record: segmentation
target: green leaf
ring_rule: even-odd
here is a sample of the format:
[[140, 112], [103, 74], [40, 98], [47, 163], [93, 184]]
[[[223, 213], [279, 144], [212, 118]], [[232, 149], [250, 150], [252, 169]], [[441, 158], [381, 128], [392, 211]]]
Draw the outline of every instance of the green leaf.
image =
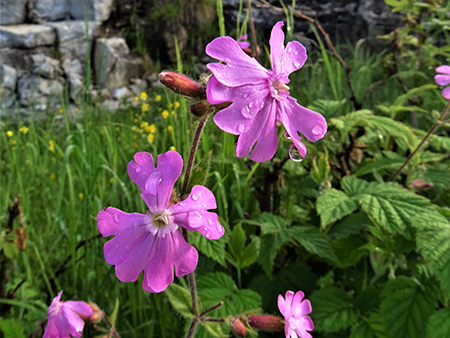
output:
[[307, 251], [317, 255], [321, 257], [329, 259], [333, 261], [337, 260], [336, 256], [329, 241], [325, 235], [317, 228], [312, 226], [295, 226], [297, 227], [292, 227], [286, 230], [287, 238], [292, 238], [298, 241]]
[[226, 234], [220, 238], [216, 240], [210, 240], [206, 238], [198, 232], [196, 231], [190, 234], [191, 244], [196, 247], [199, 251], [223, 266], [225, 266], [225, 244], [227, 240]]
[[236, 268], [241, 269], [246, 267], [252, 264], [256, 261], [257, 255], [257, 251], [256, 246], [254, 242], [249, 243], [249, 245], [245, 246], [246, 238], [245, 232], [242, 227], [241, 222], [234, 227], [234, 228], [229, 238], [228, 245], [229, 250], [231, 254], [226, 254], [226, 257], [229, 262], [233, 264]]
[[410, 223], [410, 219], [418, 213], [426, 213], [430, 212], [431, 208], [428, 200], [407, 190], [400, 188], [397, 184], [391, 183], [376, 184], [378, 185], [368, 194], [362, 194], [360, 197], [360, 203], [363, 210], [377, 222], [388, 230], [391, 234], [399, 233], [410, 236], [408, 227]]
[[258, 293], [248, 289], [238, 289], [235, 283], [231, 277], [224, 273], [218, 272], [210, 273], [200, 277], [197, 280], [198, 292], [202, 299], [205, 308], [212, 307], [221, 301], [225, 302], [223, 306], [211, 312], [212, 316], [224, 317], [226, 316], [239, 314], [239, 313], [261, 307], [262, 300]]
[[328, 234], [331, 237], [336, 238], [340, 238], [347, 237], [354, 234], [358, 234], [362, 230], [373, 224], [367, 216], [365, 212], [361, 211], [360, 212], [354, 213], [335, 223]]
[[9, 259], [15, 259], [19, 254], [19, 250], [14, 242], [7, 242], [5, 243], [4, 244], [3, 249], [5, 256]]
[[192, 318], [194, 317], [193, 312], [191, 300], [191, 296], [190, 291], [176, 284], [172, 283], [166, 288], [165, 292], [170, 302], [176, 311], [182, 315], [183, 317]]
[[222, 332], [222, 330], [220, 324], [215, 322], [207, 322], [201, 321], [200, 323], [213, 337], [220, 338], [225, 338], [229, 336]]
[[190, 192], [192, 188], [196, 185], [204, 185], [205, 182], [209, 171], [210, 164], [212, 152], [212, 150], [210, 150], [192, 170], [191, 175], [189, 179], [189, 182], [187, 192]]
[[443, 293], [447, 295], [447, 299], [450, 298], [450, 223], [446, 218], [437, 212], [421, 215], [415, 218], [412, 225], [417, 229], [417, 234], [416, 238], [418, 246], [422, 248], [422, 254], [426, 260], [430, 261], [432, 264], [436, 273], [436, 277], [440, 282]]
[[359, 310], [353, 307], [350, 296], [343, 290], [333, 287], [315, 291], [310, 298], [313, 310], [311, 316], [317, 329], [318, 330], [326, 332], [336, 332], [342, 329], [345, 329], [351, 326], [358, 318], [359, 314]]
[[366, 320], [363, 320], [354, 325], [351, 330], [350, 338], [387, 338], [382, 325], [382, 317], [378, 314], [374, 314]]
[[341, 135], [341, 142], [348, 138], [348, 134], [353, 127], [360, 121], [364, 119], [367, 116], [371, 115], [373, 111], [367, 110], [360, 110], [350, 113], [346, 114], [337, 118], [331, 118], [329, 122], [337, 128]]
[[0, 320], [0, 329], [3, 333], [3, 337], [6, 338], [25, 338], [25, 334], [24, 332], [23, 325], [18, 321], [11, 319], [4, 319]]
[[384, 294], [385, 298], [382, 302], [380, 308], [386, 332], [389, 338], [423, 338], [425, 334], [425, 328], [429, 317], [433, 312], [437, 304], [435, 295], [435, 291], [411, 278], [401, 276], [397, 278], [389, 281], [385, 284]]
[[373, 182], [370, 183], [364, 180], [359, 179], [354, 176], [347, 176], [342, 179], [341, 184], [342, 189], [346, 192], [348, 196], [352, 197], [358, 195], [362, 193], [367, 193], [369, 189], [371, 190], [374, 184], [377, 184]]
[[367, 251], [359, 249], [366, 243], [359, 237], [354, 235], [347, 238], [340, 238], [333, 241], [332, 244], [335, 253], [339, 261], [338, 266], [342, 268], [350, 267], [356, 264], [361, 258], [367, 254]]
[[427, 326], [427, 338], [450, 338], [450, 308], [445, 308], [447, 309], [442, 309], [432, 314], [429, 318]]
[[117, 317], [119, 308], [119, 300], [120, 299], [116, 298], [115, 307], [112, 314], [110, 315], [109, 320], [111, 324], [112, 328], [113, 326], [114, 328]]
[[317, 200], [317, 211], [321, 217], [321, 225], [324, 229], [328, 224], [337, 220], [349, 214], [356, 210], [358, 206], [357, 202], [355, 201], [342, 191], [334, 189], [327, 189]]
[[321, 154], [318, 160], [316, 162], [316, 158], [314, 158], [313, 163], [313, 167], [311, 171], [311, 177], [319, 184], [326, 181], [328, 177], [330, 170], [329, 160], [328, 155], [328, 154], [327, 150], [325, 154]]

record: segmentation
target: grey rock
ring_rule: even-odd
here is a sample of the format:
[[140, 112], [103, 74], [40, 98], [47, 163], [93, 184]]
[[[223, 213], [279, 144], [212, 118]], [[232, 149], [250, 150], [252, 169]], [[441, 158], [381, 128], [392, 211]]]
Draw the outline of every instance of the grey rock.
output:
[[129, 87], [131, 91], [132, 91], [134, 95], [139, 96], [141, 92], [145, 91], [148, 88], [147, 83], [146, 81], [139, 79], [133, 79], [131, 80], [132, 84]]
[[15, 100], [15, 96], [14, 91], [10, 89], [3, 85], [0, 85], [0, 108], [4, 109], [7, 108], [11, 108], [14, 104]]
[[77, 20], [85, 20], [85, 12], [87, 15], [87, 19], [95, 21], [102, 23], [108, 19], [110, 15], [112, 10], [113, 0], [69, 0], [70, 6], [70, 12], [72, 17]]
[[29, 12], [29, 16], [31, 20], [38, 21], [54, 21], [63, 20], [68, 18], [70, 13], [69, 8], [69, 4], [68, 0], [31, 0], [28, 4]]
[[107, 100], [101, 103], [101, 107], [112, 112], [116, 111], [119, 107], [120, 106], [120, 102], [115, 100]]
[[5, 64], [1, 64], [3, 65], [0, 65], [0, 85], [10, 90], [15, 91], [17, 81], [18, 77], [18, 73], [16, 69], [12, 67]]
[[121, 101], [126, 98], [132, 97], [133, 95], [133, 93], [126, 87], [122, 87], [115, 90], [114, 89], [113, 95], [113, 99]]
[[44, 77], [50, 79], [55, 79], [63, 75], [63, 72], [60, 65], [60, 61], [57, 60], [43, 54], [34, 54], [29, 58], [31, 58], [33, 67], [33, 73], [39, 76]]
[[23, 23], [25, 21], [26, 9], [26, 5], [28, 0], [0, 0], [0, 25], [11, 25]]
[[69, 88], [70, 98], [76, 102], [80, 101], [83, 92], [84, 86], [83, 71], [83, 67], [79, 59], [75, 59], [71, 60], [67, 59], [63, 63], [63, 68], [67, 79], [69, 83]]
[[34, 75], [24, 75], [18, 82], [18, 87], [19, 101], [21, 106], [33, 106], [39, 109], [45, 109], [48, 103], [54, 104], [59, 102], [59, 97], [63, 90], [63, 79], [52, 80], [41, 78]]
[[0, 48], [34, 48], [40, 46], [54, 45], [56, 36], [54, 30], [50, 27], [43, 25], [20, 24], [22, 25], [4, 26], [0, 26]]
[[130, 51], [124, 39], [120, 38], [101, 38], [96, 41], [94, 57], [94, 65], [96, 77], [99, 79], [100, 88], [108, 88], [112, 90], [122, 87], [128, 83], [129, 79], [139, 77], [142, 71], [142, 61], [137, 58], [130, 58]]

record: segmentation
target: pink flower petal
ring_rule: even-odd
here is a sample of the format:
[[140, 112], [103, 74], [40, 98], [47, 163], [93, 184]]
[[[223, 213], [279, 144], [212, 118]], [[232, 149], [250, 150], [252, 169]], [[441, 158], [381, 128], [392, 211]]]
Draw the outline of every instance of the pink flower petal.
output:
[[450, 84], [450, 75], [435, 75], [435, 82], [439, 85], [446, 85]]
[[285, 300], [281, 294], [278, 297], [278, 307], [282, 315], [285, 317], [287, 316], [287, 308]]
[[305, 47], [296, 41], [290, 41], [287, 45], [281, 61], [281, 68], [282, 72], [277, 74], [277, 78], [279, 78], [282, 82], [286, 84], [290, 82], [288, 76], [293, 72], [302, 68], [307, 59], [307, 52]]
[[182, 277], [194, 271], [196, 267], [198, 260], [198, 253], [196, 249], [185, 241], [181, 232], [182, 231], [176, 230], [172, 235], [173, 244], [174, 248], [174, 262], [176, 274], [177, 277]]
[[61, 324], [60, 331], [63, 326], [66, 330], [67, 334], [71, 334], [74, 337], [81, 337], [83, 329], [85, 324], [83, 320], [80, 316], [75, 313], [71, 310], [63, 306], [61, 315], [56, 318], [57, 325]]
[[134, 183], [140, 188], [141, 192], [145, 192], [145, 184], [148, 176], [155, 171], [153, 158], [151, 154], [146, 152], [139, 152], [134, 155], [134, 161], [129, 161], [127, 168], [129, 176]]
[[441, 65], [443, 66], [440, 66], [436, 68], [436, 72], [439, 73], [450, 75], [450, 66], [446, 65]]
[[271, 111], [268, 115], [268, 118], [260, 136], [259, 137], [256, 145], [250, 157], [251, 160], [258, 162], [262, 162], [266, 161], [270, 159], [275, 155], [278, 145], [277, 133], [276, 122], [276, 104], [272, 104], [268, 106]]
[[167, 151], [167, 152], [158, 156], [157, 170], [159, 170], [162, 174], [162, 180], [157, 192], [158, 198], [158, 211], [166, 207], [169, 201], [172, 191], [174, 185], [176, 181], [180, 175], [183, 167], [183, 161], [181, 155], [174, 151]]
[[192, 188], [190, 195], [183, 201], [173, 206], [169, 209], [171, 214], [174, 218], [174, 223], [190, 231], [198, 231], [204, 236], [209, 239], [217, 239], [223, 236], [224, 230], [222, 226], [220, 225], [217, 214], [206, 211], [209, 209], [216, 209], [216, 202], [213, 193], [208, 189], [202, 186], [197, 185]]
[[113, 235], [117, 235], [126, 230], [141, 226], [148, 223], [148, 217], [145, 215], [137, 213], [126, 213], [118, 209], [111, 207], [105, 209], [100, 211], [97, 216], [97, 225], [99, 230], [103, 237], [107, 237]]
[[450, 100], [450, 87], [448, 87], [444, 89], [442, 93], [443, 97], [448, 100]]
[[[300, 320], [301, 328], [302, 326], [303, 330], [310, 331], [314, 330], [314, 325], [312, 319], [308, 316], [303, 316]], [[304, 337], [302, 336], [301, 336], [302, 338]], [[304, 336], [307, 337], [309, 336]]]
[[226, 64], [211, 63], [206, 66], [216, 77], [218, 81], [225, 85], [233, 87], [240, 86], [246, 84], [257, 84], [266, 81], [269, 77], [269, 71], [263, 67], [255, 59], [248, 56], [241, 48], [235, 40], [226, 36], [214, 39], [213, 41], [206, 46], [206, 53], [210, 56], [218, 60], [225, 62]]
[[85, 317], [89, 317], [93, 314], [92, 311], [91, 307], [86, 303], [81, 301], [66, 301], [65, 303], [64, 301], [64, 306], [72, 311], [73, 311], [80, 315]]
[[148, 265], [145, 270], [143, 282], [143, 288], [145, 291], [157, 293], [164, 291], [173, 281], [174, 277], [173, 269], [174, 265], [174, 244], [172, 238], [173, 234], [169, 234], [163, 238], [157, 237], [156, 242], [153, 246], [156, 248], [154, 257], [150, 260], [146, 260]]
[[56, 338], [63, 337], [64, 333], [65, 332], [59, 332], [58, 327], [56, 327], [54, 318], [49, 318], [43, 335], [43, 338]]
[[274, 74], [280, 74], [282, 71], [282, 59], [284, 51], [284, 40], [285, 36], [281, 28], [284, 24], [281, 20], [274, 25], [271, 32], [271, 36], [269, 41], [270, 47], [270, 56], [272, 68]]
[[295, 318], [297, 318], [302, 315], [301, 310], [301, 302], [304, 297], [304, 293], [301, 291], [297, 291], [299, 292], [296, 292], [292, 301], [292, 308], [291, 306], [292, 316]]

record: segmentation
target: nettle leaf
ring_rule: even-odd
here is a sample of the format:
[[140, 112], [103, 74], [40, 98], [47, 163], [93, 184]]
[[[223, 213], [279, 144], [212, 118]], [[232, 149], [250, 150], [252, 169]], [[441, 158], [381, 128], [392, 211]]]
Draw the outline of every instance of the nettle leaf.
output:
[[3, 319], [1, 320], [0, 321], [0, 331], [3, 332], [3, 337], [6, 338], [25, 338], [25, 332], [24, 334], [23, 324], [22, 324], [18, 321], [11, 319]]
[[336, 332], [342, 329], [346, 329], [355, 323], [359, 316], [359, 310], [354, 307], [348, 294], [342, 290], [334, 287], [333, 287], [315, 291], [310, 298], [313, 310], [311, 316], [318, 331], [331, 332]]
[[210, 273], [200, 277], [197, 280], [198, 293], [202, 300], [205, 309], [213, 306], [223, 300], [224, 305], [218, 309], [211, 312], [211, 316], [226, 317], [224, 316], [235, 315], [245, 311], [252, 310], [261, 307], [262, 301], [259, 294], [249, 289], [238, 289], [235, 283], [231, 277], [224, 273], [218, 272]]
[[227, 235], [228, 231], [225, 231], [225, 235], [216, 240], [210, 240], [206, 238], [196, 231], [190, 234], [191, 244], [208, 257], [225, 267], [225, 244], [227, 241]]
[[379, 314], [375, 314], [371, 316], [366, 320], [363, 320], [354, 325], [351, 330], [350, 338], [387, 338], [382, 323], [382, 319]]
[[350, 197], [342, 191], [334, 189], [327, 189], [317, 200], [317, 211], [321, 217], [321, 227], [324, 228], [330, 223], [335, 221], [351, 213], [356, 210], [358, 206], [357, 202]]
[[427, 338], [450, 338], [450, 308], [445, 308], [447, 309], [442, 309], [432, 314], [429, 318], [427, 326]]
[[410, 219], [418, 213], [428, 213], [431, 209], [429, 202], [426, 198], [422, 197], [400, 187], [394, 183], [382, 183], [377, 185], [367, 194], [362, 194], [359, 199], [361, 206], [365, 212], [377, 222], [384, 227], [390, 232], [394, 234], [399, 233], [409, 236], [409, 229], [407, 229], [410, 223]]
[[391, 338], [423, 338], [425, 334], [425, 329], [428, 319], [437, 305], [436, 291], [426, 285], [422, 285], [414, 279], [403, 276], [397, 278], [389, 281], [385, 285], [384, 293], [385, 299], [381, 302], [380, 311], [382, 315], [387, 336]]
[[416, 218], [414, 220], [412, 224], [417, 230], [416, 238], [418, 246], [422, 248], [422, 254], [426, 260], [432, 262], [437, 278], [440, 282], [443, 293], [450, 299], [450, 223], [446, 218], [437, 212], [431, 213], [430, 212], [424, 215], [420, 215]]
[[170, 302], [176, 311], [182, 315], [183, 317], [192, 318], [194, 317], [192, 307], [190, 291], [172, 282], [167, 288], [165, 292]]
[[364, 211], [358, 211], [360, 212], [354, 213], [335, 223], [328, 234], [331, 238], [340, 238], [347, 237], [351, 235], [358, 234], [362, 230], [366, 228], [372, 224], [372, 223]]
[[192, 170], [191, 175], [189, 179], [189, 182], [187, 192], [190, 192], [195, 185], [204, 185], [205, 182], [209, 171], [210, 163], [212, 153], [211, 149], [201, 160]]
[[244, 268], [252, 264], [256, 261], [257, 255], [257, 250], [255, 242], [251, 242], [246, 247], [245, 243], [247, 238], [243, 229], [241, 223], [238, 223], [234, 228], [229, 238], [228, 243], [228, 248], [231, 253], [226, 253], [226, 258], [228, 262], [229, 262], [237, 268], [240, 269]]
[[375, 182], [370, 182], [356, 178], [355, 176], [345, 176], [341, 181], [341, 186], [342, 188], [348, 196], [352, 197], [358, 195], [362, 193], [366, 193], [372, 190], [373, 186], [374, 186]]
[[321, 257], [329, 259], [333, 261], [337, 261], [337, 258], [330, 243], [328, 239], [318, 228], [311, 226], [296, 226], [287, 229], [286, 232], [287, 236], [286, 240], [292, 238], [299, 242], [307, 251], [317, 255]]
[[355, 265], [363, 256], [367, 255], [367, 251], [360, 249], [365, 243], [360, 237], [354, 235], [347, 238], [341, 238], [337, 239], [332, 242], [332, 246], [337, 257], [339, 261], [338, 266], [342, 268], [349, 267]]

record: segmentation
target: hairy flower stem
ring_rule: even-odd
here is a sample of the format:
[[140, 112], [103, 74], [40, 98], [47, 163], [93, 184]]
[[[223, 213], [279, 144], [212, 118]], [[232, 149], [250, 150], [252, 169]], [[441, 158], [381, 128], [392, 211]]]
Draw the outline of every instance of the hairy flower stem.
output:
[[199, 316], [201, 317], [202, 316], [209, 312], [210, 312], [222, 306], [223, 304], [223, 303], [221, 300], [219, 303], [212, 307], [206, 310], [201, 313], [200, 314]]
[[[182, 187], [180, 193], [181, 198], [186, 194], [190, 177], [192, 170], [194, 162], [197, 149], [200, 141], [201, 135], [203, 131], [207, 121], [207, 117], [203, 118], [205, 119], [200, 120], [197, 126], [192, 143], [187, 164]], [[193, 313], [195, 317], [192, 321], [187, 334], [185, 338], [192, 338], [195, 331], [198, 323], [197, 293], [196, 290], [195, 276], [194, 271], [188, 275], [188, 277], [190, 288], [191, 298]], [[182, 231], [183, 236], [186, 242], [189, 244], [189, 235], [187, 229], [183, 228]]]
[[410, 154], [402, 165], [397, 171], [391, 178], [389, 181], [394, 181], [417, 152], [435, 130], [438, 127], [442, 124], [449, 114], [449, 111], [450, 103], [449, 101], [444, 109], [438, 121], [436, 121], [419, 144], [417, 146]]
[[248, 0], [247, 4], [247, 8], [249, 15], [249, 22], [252, 35], [252, 40], [254, 48], [254, 54], [257, 61], [260, 62], [259, 53], [259, 49], [257, 43], [254, 25], [254, 23], [252, 19], [251, 2], [251, 0]]

